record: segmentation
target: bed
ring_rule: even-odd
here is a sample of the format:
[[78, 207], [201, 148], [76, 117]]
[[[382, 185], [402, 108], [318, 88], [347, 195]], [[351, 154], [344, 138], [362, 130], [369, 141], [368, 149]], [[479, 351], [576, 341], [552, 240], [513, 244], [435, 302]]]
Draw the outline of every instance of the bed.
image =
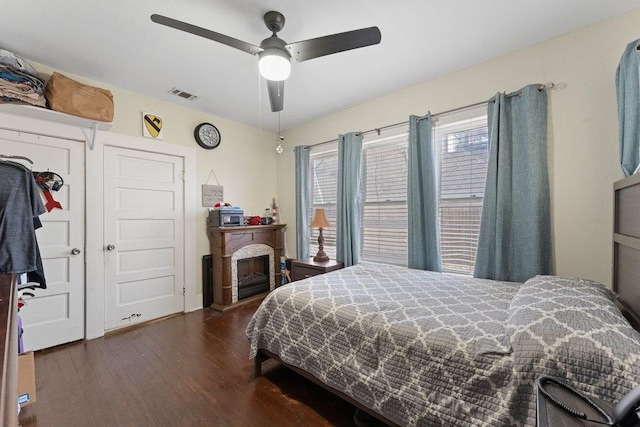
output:
[[[636, 277], [640, 259], [628, 260], [640, 252], [633, 237], [621, 233], [616, 220], [615, 233], [623, 237], [615, 245], [615, 274], [616, 290], [623, 298], [598, 283], [582, 279], [539, 275], [523, 283], [499, 282], [370, 263], [365, 263], [289, 284], [277, 289], [266, 297], [247, 327], [251, 357], [255, 358], [256, 375], [260, 373], [260, 363], [268, 357], [274, 358], [391, 425], [413, 426], [466, 425], [536, 425], [536, 400], [535, 379], [543, 374], [565, 379], [585, 392], [615, 403], [640, 383], [640, 335], [623, 315], [619, 307], [632, 311], [640, 302], [628, 287], [637, 287]], [[616, 205], [625, 203], [619, 201], [620, 193], [616, 188]], [[637, 208], [628, 215], [640, 215]]]

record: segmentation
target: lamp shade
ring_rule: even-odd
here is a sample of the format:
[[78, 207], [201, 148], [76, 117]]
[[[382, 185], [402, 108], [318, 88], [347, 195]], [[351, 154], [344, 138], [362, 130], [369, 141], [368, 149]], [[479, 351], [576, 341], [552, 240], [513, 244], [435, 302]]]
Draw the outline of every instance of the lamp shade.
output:
[[315, 214], [310, 226], [314, 228], [326, 228], [330, 226], [330, 224], [326, 216], [325, 211], [323, 208], [318, 208], [315, 210]]
[[259, 54], [259, 69], [260, 73], [265, 79], [273, 81], [281, 81], [286, 79], [290, 76], [291, 66], [290, 59], [285, 52], [278, 49], [266, 49]]

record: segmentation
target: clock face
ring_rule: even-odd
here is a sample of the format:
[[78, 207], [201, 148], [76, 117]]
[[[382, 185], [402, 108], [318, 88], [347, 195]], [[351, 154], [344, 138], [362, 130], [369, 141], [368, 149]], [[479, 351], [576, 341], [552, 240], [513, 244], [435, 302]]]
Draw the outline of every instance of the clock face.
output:
[[218, 130], [215, 126], [209, 123], [201, 123], [195, 128], [194, 135], [197, 143], [202, 147], [206, 149], [211, 149], [216, 148], [220, 144], [221, 140], [220, 132]]

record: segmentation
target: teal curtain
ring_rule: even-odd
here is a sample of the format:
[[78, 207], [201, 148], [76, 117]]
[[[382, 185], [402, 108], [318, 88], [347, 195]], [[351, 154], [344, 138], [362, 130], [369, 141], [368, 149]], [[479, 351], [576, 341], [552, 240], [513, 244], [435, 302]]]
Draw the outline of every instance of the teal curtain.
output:
[[640, 49], [640, 38], [628, 44], [618, 66], [616, 73], [616, 81], [619, 130], [619, 153], [621, 166], [625, 176], [632, 175], [640, 164]]
[[297, 146], [294, 148], [295, 160], [295, 174], [296, 208], [296, 255], [298, 259], [310, 258], [310, 236], [311, 232], [310, 227], [310, 202], [310, 152], [308, 147], [304, 146]]
[[483, 203], [480, 232], [474, 273], [474, 277], [511, 281], [524, 281], [538, 274], [552, 274], [551, 237], [549, 190], [547, 159], [547, 95], [542, 85], [528, 85], [515, 95], [497, 94], [494, 102], [490, 101], [488, 110], [489, 152], [486, 186]]
[[340, 135], [338, 145], [338, 183], [336, 253], [337, 260], [342, 261], [346, 267], [359, 263], [361, 246], [361, 194], [362, 134], [362, 132]]
[[409, 125], [408, 159], [407, 196], [408, 220], [408, 267], [425, 270], [442, 272], [438, 214], [437, 185], [437, 178], [432, 118], [430, 113], [424, 117], [410, 116]]

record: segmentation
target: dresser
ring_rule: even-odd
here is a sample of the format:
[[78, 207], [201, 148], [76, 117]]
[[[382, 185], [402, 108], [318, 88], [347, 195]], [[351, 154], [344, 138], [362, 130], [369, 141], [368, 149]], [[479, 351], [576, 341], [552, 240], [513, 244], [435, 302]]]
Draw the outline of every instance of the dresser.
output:
[[15, 275], [5, 274], [0, 274], [0, 346], [2, 361], [0, 365], [0, 379], [1, 383], [0, 396], [0, 425], [5, 426], [18, 426], [17, 402], [16, 399], [18, 395], [18, 336], [16, 290], [16, 282]]
[[324, 262], [315, 262], [312, 257], [305, 259], [297, 259], [291, 261], [291, 280], [294, 281], [301, 280], [310, 277], [336, 270], [342, 269], [344, 265], [342, 262], [331, 260]]
[[614, 227], [613, 242], [614, 246], [613, 263], [613, 290], [620, 296], [616, 302], [622, 305], [624, 309], [623, 313], [627, 314], [630, 321], [636, 329], [640, 331], [640, 286], [636, 285], [640, 282], [640, 173], [625, 178], [614, 183]]

